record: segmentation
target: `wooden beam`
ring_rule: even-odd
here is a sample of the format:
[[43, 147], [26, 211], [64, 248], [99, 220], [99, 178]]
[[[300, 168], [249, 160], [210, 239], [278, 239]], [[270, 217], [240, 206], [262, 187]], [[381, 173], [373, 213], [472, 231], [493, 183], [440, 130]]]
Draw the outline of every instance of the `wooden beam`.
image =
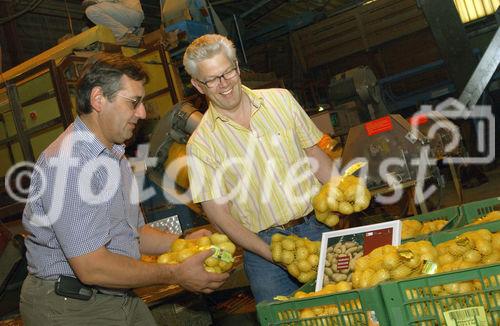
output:
[[63, 57], [72, 53], [74, 49], [84, 48], [89, 45], [96, 42], [114, 43], [115, 39], [111, 31], [107, 28], [103, 26], [96, 26], [71, 38], [30, 59], [11, 69], [5, 72], [3, 75], [4, 80], [9, 80], [33, 68], [50, 60], [58, 60], [63, 58]]

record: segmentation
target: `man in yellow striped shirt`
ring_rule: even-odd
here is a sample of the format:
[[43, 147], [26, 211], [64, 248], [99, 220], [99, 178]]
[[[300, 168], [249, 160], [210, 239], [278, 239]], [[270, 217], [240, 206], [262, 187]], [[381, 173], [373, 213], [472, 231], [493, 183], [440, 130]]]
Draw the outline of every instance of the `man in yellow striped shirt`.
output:
[[282, 267], [273, 264], [269, 244], [273, 233], [295, 234], [314, 240], [320, 240], [322, 232], [330, 230], [314, 218], [311, 198], [319, 189], [320, 184], [329, 180], [333, 161], [316, 145], [323, 136], [288, 90], [282, 89], [252, 90], [242, 85], [234, 44], [223, 36], [212, 34], [197, 38], [186, 50], [183, 65], [192, 78], [191, 82], [198, 91], [207, 96], [210, 105], [201, 122], [187, 144], [188, 170], [193, 201], [200, 202], [211, 223], [225, 233], [236, 243], [245, 249], [244, 258], [245, 269], [256, 301], [270, 300], [277, 295], [288, 295], [300, 285]]

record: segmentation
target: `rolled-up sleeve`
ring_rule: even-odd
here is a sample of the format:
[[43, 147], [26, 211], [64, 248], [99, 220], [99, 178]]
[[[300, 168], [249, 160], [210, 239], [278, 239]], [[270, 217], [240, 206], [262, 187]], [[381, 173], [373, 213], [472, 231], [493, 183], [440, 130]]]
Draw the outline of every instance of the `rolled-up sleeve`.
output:
[[301, 106], [295, 99], [289, 91], [285, 90], [288, 96], [289, 100], [289, 106], [291, 110], [295, 126], [295, 130], [297, 134], [302, 148], [308, 148], [313, 146], [319, 142], [322, 138], [323, 134], [317, 127]]

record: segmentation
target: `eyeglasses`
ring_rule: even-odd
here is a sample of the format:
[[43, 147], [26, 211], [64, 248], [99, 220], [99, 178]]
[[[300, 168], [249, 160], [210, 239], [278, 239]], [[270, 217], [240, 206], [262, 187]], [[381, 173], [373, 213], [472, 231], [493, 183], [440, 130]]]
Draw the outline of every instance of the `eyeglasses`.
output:
[[125, 99], [132, 103], [134, 111], [136, 109], [137, 109], [138, 106], [143, 103], [144, 96], [140, 97], [131, 98], [120, 94], [116, 94], [116, 95]]
[[218, 86], [221, 82], [221, 79], [224, 78], [224, 80], [229, 80], [233, 78], [238, 74], [237, 70], [238, 66], [236, 65], [221, 75], [210, 79], [205, 81], [202, 81], [198, 79], [197, 80], [209, 88], [214, 88]]

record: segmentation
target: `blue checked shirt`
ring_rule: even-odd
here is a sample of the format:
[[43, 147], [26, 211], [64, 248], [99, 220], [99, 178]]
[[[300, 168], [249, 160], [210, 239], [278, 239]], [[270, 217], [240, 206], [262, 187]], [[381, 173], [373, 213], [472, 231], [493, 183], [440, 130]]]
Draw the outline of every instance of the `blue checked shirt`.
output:
[[68, 262], [69, 258], [85, 255], [103, 247], [114, 253], [131, 257], [136, 259], [140, 259], [138, 230], [145, 224], [138, 202], [137, 186], [128, 162], [124, 156], [124, 145], [114, 145], [112, 150], [107, 149], [84, 124], [80, 119], [76, 118], [74, 123], [67, 128], [39, 157], [32, 175], [29, 197], [23, 215], [23, 226], [30, 234], [26, 240], [28, 268], [29, 272], [38, 278], [55, 280], [60, 275], [75, 276]]

